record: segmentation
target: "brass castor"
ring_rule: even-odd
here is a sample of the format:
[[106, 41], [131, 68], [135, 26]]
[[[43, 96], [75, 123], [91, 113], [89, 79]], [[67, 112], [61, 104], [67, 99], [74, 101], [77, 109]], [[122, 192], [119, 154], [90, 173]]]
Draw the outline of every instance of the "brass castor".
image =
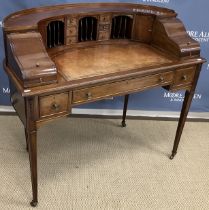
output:
[[126, 127], [126, 125], [125, 121], [122, 121], [121, 125], [123, 126], [121, 127]]
[[37, 201], [31, 201], [30, 204], [32, 207], [36, 207], [38, 203]]

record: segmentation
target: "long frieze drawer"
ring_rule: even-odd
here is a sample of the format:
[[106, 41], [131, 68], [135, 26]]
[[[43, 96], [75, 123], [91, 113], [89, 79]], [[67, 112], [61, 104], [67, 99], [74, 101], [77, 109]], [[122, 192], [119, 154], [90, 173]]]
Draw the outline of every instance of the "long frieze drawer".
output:
[[39, 98], [40, 116], [41, 118], [44, 117], [50, 116], [56, 114], [58, 114], [69, 111], [68, 110], [68, 104], [69, 98], [68, 92], [64, 93], [55, 94], [47, 96], [43, 96]]
[[193, 66], [191, 67], [180, 69], [178, 69], [175, 74], [175, 77], [173, 85], [176, 86], [180, 85], [184, 85], [192, 83], [192, 82], [194, 78], [196, 67], [197, 66]]
[[85, 102], [107, 97], [109, 96], [126, 93], [143, 89], [156, 86], [162, 86], [167, 85], [172, 83], [173, 77], [173, 72], [167, 72], [167, 73], [148, 76], [139, 78], [131, 79], [123, 81], [106, 84], [98, 86], [77, 90], [73, 92], [73, 104]]

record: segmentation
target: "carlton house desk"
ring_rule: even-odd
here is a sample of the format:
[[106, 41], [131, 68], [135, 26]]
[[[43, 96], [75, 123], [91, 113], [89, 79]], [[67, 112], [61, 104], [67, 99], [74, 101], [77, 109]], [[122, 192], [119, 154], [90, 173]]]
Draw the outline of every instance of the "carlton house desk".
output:
[[112, 96], [125, 95], [122, 123], [124, 128], [129, 94], [154, 87], [162, 87], [171, 91], [185, 90], [185, 96], [172, 152], [170, 159], [173, 159], [176, 153], [185, 122], [193, 96], [204, 59], [200, 57], [200, 48], [199, 43], [189, 37], [182, 22], [177, 17], [175, 11], [169, 9], [136, 4], [120, 3], [97, 3], [95, 4], [70, 4], [30, 9], [14, 13], [5, 18], [3, 30], [4, 34], [5, 54], [4, 68], [9, 77], [11, 94], [11, 102], [25, 128], [26, 141], [29, 154], [33, 197], [31, 205], [36, 206], [38, 202], [37, 171], [37, 132], [38, 128], [49, 121], [69, 115], [73, 106], [103, 99]]

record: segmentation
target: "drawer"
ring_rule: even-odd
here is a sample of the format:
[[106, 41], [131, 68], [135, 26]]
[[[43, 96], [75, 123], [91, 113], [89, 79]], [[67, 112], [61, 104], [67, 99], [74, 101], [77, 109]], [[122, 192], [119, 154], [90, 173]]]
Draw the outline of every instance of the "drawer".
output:
[[175, 73], [175, 77], [173, 85], [176, 86], [182, 85], [186, 85], [191, 84], [194, 78], [196, 66], [194, 66], [190, 67], [181, 69], [178, 69]]
[[68, 92], [65, 93], [55, 94], [47, 96], [43, 96], [39, 97], [39, 103], [40, 113], [40, 117], [45, 117], [69, 111], [68, 110], [68, 106], [69, 96]]
[[66, 32], [67, 36], [76, 36], [77, 34], [77, 27], [68, 27]]
[[110, 24], [100, 24], [99, 27], [99, 31], [110, 31]]
[[67, 18], [67, 26], [77, 25], [77, 19], [74, 17], [71, 17]]
[[172, 83], [173, 79], [173, 72], [168, 72], [166, 73], [154, 75], [138, 78], [126, 80], [118, 82], [111, 83], [93, 87], [77, 90], [73, 92], [73, 102], [74, 104], [91, 101], [104, 98], [115, 95], [119, 95], [124, 94], [129, 92], [133, 92], [151, 87], [160, 86], [164, 86]]
[[73, 44], [71, 43], [76, 43], [77, 41], [77, 37], [75, 36], [71, 37], [67, 37], [66, 40], [66, 45]]
[[108, 40], [110, 36], [110, 33], [105, 31], [100, 31], [99, 34], [99, 40]]
[[110, 22], [111, 18], [110, 15], [100, 15], [100, 22]]

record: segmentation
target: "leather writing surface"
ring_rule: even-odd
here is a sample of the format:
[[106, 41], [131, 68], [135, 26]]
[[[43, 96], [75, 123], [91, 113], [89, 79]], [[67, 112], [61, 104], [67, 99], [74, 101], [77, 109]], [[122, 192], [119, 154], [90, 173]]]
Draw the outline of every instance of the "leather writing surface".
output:
[[125, 71], [133, 69], [138, 69], [146, 67], [150, 67], [162, 64], [168, 64], [173, 61], [169, 59], [166, 56], [155, 50], [151, 47], [144, 44], [131, 43], [127, 44], [101, 45], [74, 50], [70, 50], [55, 57], [54, 60], [58, 68], [58, 70], [62, 72], [68, 80], [78, 79], [83, 78], [90, 77], [112, 73]]

